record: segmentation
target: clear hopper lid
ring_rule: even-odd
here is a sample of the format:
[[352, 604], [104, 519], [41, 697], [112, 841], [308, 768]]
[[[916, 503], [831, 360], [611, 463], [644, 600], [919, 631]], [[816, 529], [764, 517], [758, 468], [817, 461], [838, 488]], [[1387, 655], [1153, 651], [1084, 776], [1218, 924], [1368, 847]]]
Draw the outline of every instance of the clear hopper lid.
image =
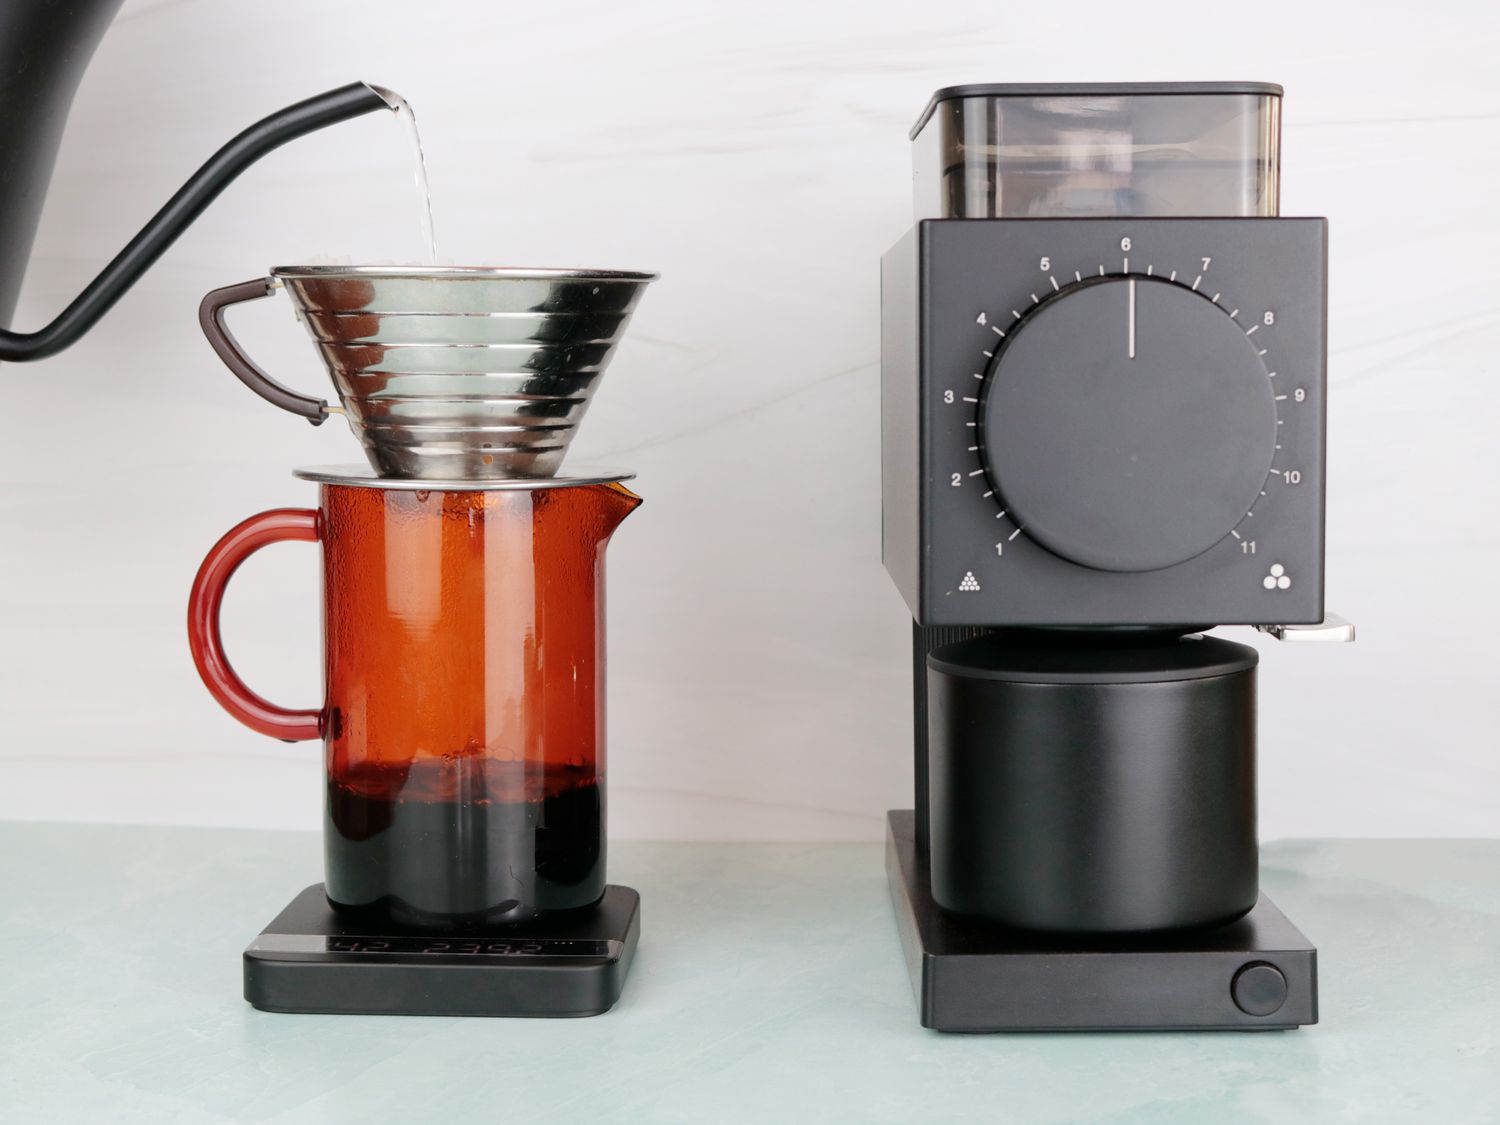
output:
[[1264, 83], [975, 84], [938, 90], [912, 131], [916, 218], [1106, 217], [1113, 216], [1275, 216], [1279, 209], [1280, 86]]

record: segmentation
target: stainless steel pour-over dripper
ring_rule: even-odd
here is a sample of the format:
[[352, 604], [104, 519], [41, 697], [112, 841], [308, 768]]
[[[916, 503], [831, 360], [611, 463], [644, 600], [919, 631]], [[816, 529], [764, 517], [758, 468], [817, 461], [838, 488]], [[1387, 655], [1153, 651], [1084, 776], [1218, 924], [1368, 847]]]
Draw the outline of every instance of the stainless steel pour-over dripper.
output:
[[657, 275], [637, 272], [466, 267], [277, 267], [270, 276], [212, 291], [200, 306], [200, 323], [217, 353], [242, 381], [270, 402], [318, 423], [335, 410], [324, 400], [282, 387], [244, 355], [222, 321], [228, 305], [287, 289], [325, 362], [350, 425], [376, 471], [386, 477], [414, 479], [548, 478], [555, 473], [643, 290]]

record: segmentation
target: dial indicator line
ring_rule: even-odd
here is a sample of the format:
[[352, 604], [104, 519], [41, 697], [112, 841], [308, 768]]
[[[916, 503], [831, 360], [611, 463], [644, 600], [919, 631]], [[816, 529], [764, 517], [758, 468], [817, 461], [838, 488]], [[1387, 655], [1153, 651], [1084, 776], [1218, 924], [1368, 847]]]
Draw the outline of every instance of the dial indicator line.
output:
[[1006, 335], [1003, 330], [995, 326], [991, 326], [993, 332], [1002, 338]]
[[1254, 334], [1258, 330], [1260, 326], [1259, 324], [1256, 324], [1246, 331], [1247, 336]]
[[1218, 304], [1221, 294], [1216, 292], [1211, 299], [1211, 303]]
[[977, 404], [978, 400], [977, 398], [964, 396], [963, 400], [964, 402]]
[[984, 472], [983, 468], [978, 470], [972, 471], [966, 474], [971, 477], [980, 475]]
[[993, 490], [984, 493], [982, 497], [987, 499], [993, 496]]
[[1059, 291], [1059, 286], [1054, 276], [1049, 275], [1049, 281], [1053, 287], [1054, 291]]
[[1013, 316], [1016, 320], [1021, 320], [1021, 314], [1013, 309], [1009, 311], [1011, 311]]
[[1129, 260], [1128, 256], [1123, 258], [1123, 268], [1122, 272], [1127, 274], [1130, 272], [1129, 267]]
[[978, 451], [979, 447], [976, 445], [968, 447], [967, 451], [974, 452]]
[[1177, 271], [1173, 270], [1170, 275], [1169, 281], [1175, 282], [1177, 274]]
[[1040, 304], [1039, 299], [1035, 293], [1031, 293], [1030, 297], [1033, 304]]
[[1133, 360], [1136, 356], [1136, 281], [1132, 278], [1129, 283], [1128, 300], [1128, 358]]
[[1149, 264], [1146, 272], [1148, 276], [1152, 276], [1154, 269], [1154, 264]]
[[1191, 287], [1192, 291], [1196, 292], [1202, 279], [1202, 273], [1195, 278], [1195, 280]]
[[1081, 274], [1079, 270], [1075, 270], [1075, 281], [1081, 282]]
[[1021, 535], [1022, 528], [1018, 528], [1008, 537], [1007, 541], [1011, 541], [1015, 539], [1020, 533]]
[[1242, 538], [1237, 531], [1231, 529], [1231, 533], [1237, 541]]
[[1237, 308], [1230, 312], [1231, 319], [1236, 319], [1240, 310]]
[[993, 358], [993, 352], [984, 349], [983, 353], [986, 357]]

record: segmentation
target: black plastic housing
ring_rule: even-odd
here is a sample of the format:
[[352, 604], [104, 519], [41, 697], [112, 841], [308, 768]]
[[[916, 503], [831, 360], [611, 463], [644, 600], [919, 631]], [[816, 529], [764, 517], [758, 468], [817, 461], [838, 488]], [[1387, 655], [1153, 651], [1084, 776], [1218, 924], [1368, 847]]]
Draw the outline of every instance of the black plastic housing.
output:
[[[1323, 621], [1326, 263], [1326, 221], [1314, 218], [1172, 219], [944, 219], [918, 223], [882, 260], [882, 560], [916, 621], [922, 626], [1157, 626], [1217, 624], [1305, 624]], [[1054, 293], [1050, 278], [1065, 287], [1079, 277], [1147, 277], [1176, 279], [1236, 316], [1259, 349], [1280, 395], [1276, 467], [1296, 474], [1270, 477], [1251, 517], [1197, 557], [1153, 571], [1111, 572], [1068, 561], [1028, 538], [993, 497], [976, 437], [983, 376], [1011, 320]], [[1082, 483], [1102, 472], [1093, 449], [1072, 448], [1070, 470]]]

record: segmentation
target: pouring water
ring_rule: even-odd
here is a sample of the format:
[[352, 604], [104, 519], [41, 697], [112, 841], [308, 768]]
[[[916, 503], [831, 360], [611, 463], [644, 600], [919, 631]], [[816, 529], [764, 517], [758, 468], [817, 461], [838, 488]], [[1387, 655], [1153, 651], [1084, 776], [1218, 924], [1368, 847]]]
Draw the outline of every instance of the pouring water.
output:
[[430, 191], [424, 152], [414, 111], [406, 98], [386, 88], [371, 86], [385, 100], [406, 129], [414, 157], [415, 184], [417, 192], [419, 222], [427, 252], [428, 264], [436, 265], [438, 259]]

